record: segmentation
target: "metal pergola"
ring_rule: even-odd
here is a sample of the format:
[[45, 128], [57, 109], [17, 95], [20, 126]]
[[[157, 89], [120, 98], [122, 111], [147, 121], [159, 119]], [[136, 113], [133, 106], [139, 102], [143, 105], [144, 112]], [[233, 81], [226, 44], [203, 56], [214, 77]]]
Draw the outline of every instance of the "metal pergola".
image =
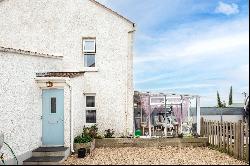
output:
[[[200, 95], [180, 94], [165, 92], [143, 92], [135, 91], [134, 103], [135, 102], [140, 103], [140, 97], [143, 96], [145, 97], [146, 95], [149, 99], [149, 102], [148, 100], [149, 105], [148, 107], [150, 111], [150, 113], [148, 117], [149, 118], [148, 120], [149, 136], [152, 137], [151, 128], [151, 106], [151, 98], [164, 98], [164, 102], [162, 103], [157, 103], [160, 105], [164, 107], [165, 113], [166, 115], [167, 113], [167, 108], [178, 105], [179, 106], [181, 107], [181, 114], [182, 116], [182, 111], [183, 99], [186, 98], [191, 99], [189, 100], [195, 99], [196, 101], [196, 111], [197, 117], [196, 115], [197, 129], [197, 133], [200, 134]], [[179, 98], [181, 102], [177, 103], [166, 102], [169, 100], [167, 99], [173, 99], [175, 98]], [[143, 114], [142, 111], [143, 111], [141, 106], [141, 122], [143, 118], [142, 119]], [[188, 117], [190, 117], [190, 109], [188, 112]], [[181, 122], [181, 131], [182, 129], [182, 120]], [[171, 117], [172, 119], [172, 115], [171, 113]], [[167, 115], [164, 116], [167, 117]], [[165, 134], [166, 136], [166, 133]]]

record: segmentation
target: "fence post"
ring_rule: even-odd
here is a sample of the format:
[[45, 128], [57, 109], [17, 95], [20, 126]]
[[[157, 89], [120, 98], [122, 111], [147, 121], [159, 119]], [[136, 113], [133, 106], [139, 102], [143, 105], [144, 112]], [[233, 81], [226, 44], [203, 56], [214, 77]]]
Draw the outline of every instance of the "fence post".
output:
[[211, 131], [211, 127], [210, 129], [211, 125], [211, 121], [209, 119], [208, 124], [208, 134], [209, 144], [211, 144], [211, 137], [210, 139]]
[[240, 158], [243, 159], [244, 159], [244, 124], [242, 120], [241, 122], [241, 126], [240, 130], [241, 128], [240, 133], [240, 138], [241, 136], [240, 143]]
[[236, 141], [235, 139], [236, 143], [236, 156], [239, 160], [240, 156], [240, 152], [241, 138], [240, 136], [241, 132], [240, 134], [241, 128], [241, 120], [239, 120], [237, 124], [236, 133]]
[[234, 157], [237, 158], [237, 138], [238, 140], [237, 135], [237, 129], [238, 129], [237, 125], [238, 127], [237, 123], [234, 123]]
[[201, 122], [200, 121], [201, 127], [201, 131], [200, 136], [204, 137], [205, 133], [204, 128], [205, 124], [204, 126], [204, 118], [202, 116], [200, 120]]
[[229, 124], [230, 123], [226, 122], [226, 135], [227, 139], [226, 148], [227, 153], [231, 152], [229, 150]]
[[212, 142], [212, 146], [214, 147], [214, 123], [216, 122], [212, 121], [212, 127], [211, 125], [212, 134], [211, 132], [212, 137], [212, 141], [211, 139]]
[[233, 140], [232, 142], [233, 138], [232, 140], [233, 134], [233, 124], [234, 123], [230, 122], [230, 150], [229, 150], [231, 155], [232, 153], [233, 155]]
[[207, 121], [205, 121], [205, 135], [207, 138]]
[[226, 133], [225, 126], [225, 122], [223, 122], [223, 149], [225, 152], [226, 148]]
[[219, 122], [217, 120], [217, 146], [219, 149], [220, 145], [220, 135]]
[[208, 121], [206, 121], [206, 137], [209, 138], [208, 133]]
[[246, 124], [246, 128], [245, 126], [246, 134], [246, 161], [250, 162], [249, 161], [249, 127], [247, 122]]
[[220, 125], [220, 149], [222, 149], [222, 142], [223, 144], [222, 135], [223, 135], [222, 130], [222, 123], [221, 121], [219, 127]]

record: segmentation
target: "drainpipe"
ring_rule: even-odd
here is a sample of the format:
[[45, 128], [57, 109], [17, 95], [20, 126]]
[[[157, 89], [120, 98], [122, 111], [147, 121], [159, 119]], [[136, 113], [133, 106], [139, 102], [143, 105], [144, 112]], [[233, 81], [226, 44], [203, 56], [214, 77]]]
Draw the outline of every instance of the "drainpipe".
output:
[[[130, 128], [128, 126], [128, 115], [130, 115], [128, 111], [128, 109], [132, 109], [128, 106], [128, 102], [129, 98], [128, 95], [132, 95], [128, 91], [130, 85], [131, 85], [128, 80], [129, 72], [128, 74], [130, 65], [129, 62], [128, 64], [130, 56], [132, 59], [131, 58], [132, 64], [132, 69], [131, 69], [132, 71], [133, 72], [133, 48], [134, 32], [136, 31], [135, 24], [133, 24], [133, 26], [132, 30], [128, 32], [128, 37], [129, 41], [128, 46], [128, 56], [126, 60], [126, 86], [127, 84], [126, 90], [126, 94], [125, 111], [125, 121], [126, 119], [125, 125], [126, 131], [126, 135], [130, 133], [130, 129], [128, 130], [126, 129]], [[132, 107], [133, 111], [132, 116], [133, 114], [133, 120], [134, 118], [134, 103], [133, 101], [133, 105]], [[134, 88], [133, 90], [133, 99], [131, 100], [134, 100]], [[132, 77], [133, 80], [133, 73], [132, 73], [131, 77]], [[133, 121], [133, 128], [135, 124]], [[133, 83], [132, 81], [132, 85], [133, 87]]]
[[69, 87], [70, 91], [70, 149], [72, 153], [74, 153], [73, 142], [74, 141], [73, 134], [73, 111], [71, 110], [73, 110], [72, 106], [73, 108], [72, 103], [72, 87], [70, 83], [66, 81], [66, 83]]

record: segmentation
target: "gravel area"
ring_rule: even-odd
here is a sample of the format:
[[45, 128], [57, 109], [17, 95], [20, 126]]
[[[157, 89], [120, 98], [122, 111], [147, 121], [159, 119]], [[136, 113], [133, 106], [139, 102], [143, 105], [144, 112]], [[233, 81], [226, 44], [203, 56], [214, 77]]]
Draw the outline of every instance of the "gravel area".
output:
[[203, 147], [194, 148], [186, 147], [181, 148], [175, 147], [154, 148], [148, 147], [150, 148], [103, 148], [95, 149], [91, 156], [87, 156], [86, 158], [82, 159], [78, 159], [77, 155], [73, 155], [66, 160], [64, 164], [67, 165], [248, 165], [241, 161], [235, 159], [226, 154], [218, 152], [218, 151]]

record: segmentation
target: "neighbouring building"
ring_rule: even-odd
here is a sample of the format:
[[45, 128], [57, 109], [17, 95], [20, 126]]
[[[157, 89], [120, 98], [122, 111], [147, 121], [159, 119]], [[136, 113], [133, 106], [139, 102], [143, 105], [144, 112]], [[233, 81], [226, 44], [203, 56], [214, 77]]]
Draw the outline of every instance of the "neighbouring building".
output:
[[201, 117], [202, 117], [207, 120], [220, 121], [237, 122], [240, 120], [243, 120], [244, 116], [244, 107], [228, 107], [224, 108], [210, 107], [201, 107]]
[[246, 103], [234, 103], [230, 105], [227, 107], [238, 108], [244, 108], [245, 104]]
[[[4, 133], [4, 140], [10, 145], [20, 161], [30, 158], [32, 150], [42, 146], [64, 146], [72, 149], [73, 139], [81, 133], [84, 125], [98, 124], [100, 132], [114, 128], [116, 135], [123, 135], [133, 131], [133, 41], [135, 29], [135, 24], [112, 10], [93, 0], [23, 0], [19, 1], [13, 0], [0, 0], [0, 133]], [[1, 150], [10, 164], [13, 160], [12, 153], [4, 146]]]

